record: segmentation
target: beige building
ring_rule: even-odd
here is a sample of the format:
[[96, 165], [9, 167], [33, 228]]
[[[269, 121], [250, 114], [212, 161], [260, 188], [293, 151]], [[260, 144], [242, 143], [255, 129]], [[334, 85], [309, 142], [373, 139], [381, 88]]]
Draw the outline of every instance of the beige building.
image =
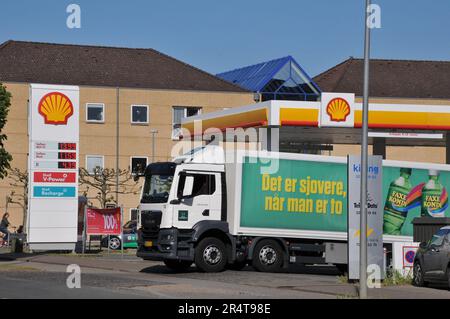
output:
[[[9, 41], [0, 45], [0, 80], [12, 95], [12, 103], [5, 132], [9, 138], [4, 148], [13, 155], [12, 167], [23, 171], [27, 170], [28, 147], [27, 124], [27, 110], [30, 83], [76, 85], [80, 86], [80, 166], [90, 170], [96, 166], [115, 169], [118, 161], [120, 169], [135, 169], [139, 164], [144, 165], [153, 161], [165, 161], [171, 158], [172, 147], [177, 143], [181, 117], [220, 110], [253, 103], [253, 94], [241, 88], [177, 60], [150, 49], [133, 49], [50, 44]], [[130, 219], [139, 201], [138, 194], [119, 195], [118, 203], [124, 207], [125, 220]], [[7, 177], [0, 184], [0, 209], [4, 212], [6, 205], [6, 198], [13, 190], [17, 194], [23, 193], [23, 189], [10, 187], [11, 179]], [[22, 225], [22, 210], [18, 204], [9, 204], [8, 209], [12, 216], [11, 221], [14, 226]], [[99, 202], [95, 199], [96, 193], [91, 191], [88, 195], [89, 201], [95, 206], [99, 206]], [[153, 135], [155, 143], [155, 154], [152, 153], [153, 147]]]

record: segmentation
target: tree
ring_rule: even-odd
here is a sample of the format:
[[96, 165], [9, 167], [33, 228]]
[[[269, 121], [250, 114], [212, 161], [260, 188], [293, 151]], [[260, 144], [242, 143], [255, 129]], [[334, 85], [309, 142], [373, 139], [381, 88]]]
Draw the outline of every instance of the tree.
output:
[[14, 204], [18, 205], [22, 207], [23, 213], [23, 221], [22, 225], [26, 224], [27, 217], [28, 203], [28, 170], [22, 171], [18, 168], [14, 168], [9, 170], [8, 176], [11, 181], [9, 186], [20, 189], [20, 192], [16, 192], [16, 190], [12, 190], [7, 198], [7, 204]]
[[7, 91], [5, 86], [0, 82], [0, 179], [3, 179], [7, 174], [10, 167], [10, 163], [12, 160], [12, 156], [5, 150], [3, 142], [7, 140], [7, 136], [3, 132], [4, 127], [7, 122], [7, 116], [9, 112], [11, 96], [11, 94]]
[[[90, 189], [92, 188], [98, 192], [94, 198], [100, 203], [100, 208], [106, 208], [107, 204], [111, 203], [118, 204], [116, 201], [115, 194], [138, 194], [137, 184], [136, 180], [135, 182], [129, 169], [124, 170], [120, 168], [117, 172], [115, 169], [109, 169], [107, 168], [103, 169], [98, 167], [90, 174], [86, 168], [80, 168], [79, 173], [79, 178], [80, 188], [85, 188], [81, 192], [87, 197]], [[118, 186], [117, 183], [117, 173], [119, 177]]]

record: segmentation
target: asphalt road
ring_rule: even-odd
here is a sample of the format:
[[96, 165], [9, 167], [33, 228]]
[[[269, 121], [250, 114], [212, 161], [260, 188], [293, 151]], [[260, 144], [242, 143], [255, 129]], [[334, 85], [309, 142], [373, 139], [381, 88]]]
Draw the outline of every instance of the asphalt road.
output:
[[[154, 262], [146, 262], [129, 256], [124, 259], [115, 257], [107, 258], [93, 258], [46, 256], [39, 256], [32, 259], [0, 262], [0, 298], [87, 298], [91, 299], [116, 298], [134, 299], [147, 298], [168, 298], [191, 299], [218, 298], [238, 299], [249, 298], [299, 298], [341, 299], [358, 297], [356, 286], [339, 282], [337, 270], [331, 266], [290, 267], [285, 273], [270, 274], [256, 272], [250, 267], [240, 271], [228, 271], [210, 274], [200, 273], [193, 266], [187, 273], [175, 273], [169, 270], [160, 263]], [[420, 288], [409, 286], [401, 286], [370, 290], [370, 297], [390, 299], [397, 298], [450, 298], [450, 293], [446, 287]], [[67, 265], [75, 263], [81, 265], [81, 289], [69, 289], [65, 283], [70, 274], [66, 272]]]

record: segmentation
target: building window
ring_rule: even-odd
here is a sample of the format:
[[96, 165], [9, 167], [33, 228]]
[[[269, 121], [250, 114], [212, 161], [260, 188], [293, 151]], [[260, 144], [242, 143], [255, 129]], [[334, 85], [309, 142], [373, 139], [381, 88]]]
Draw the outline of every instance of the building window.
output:
[[131, 171], [133, 175], [143, 175], [147, 166], [148, 157], [131, 157]]
[[149, 107], [146, 105], [132, 105], [131, 108], [131, 123], [134, 124], [148, 124], [149, 122]]
[[177, 106], [173, 107], [173, 118], [172, 123], [173, 121], [172, 138], [174, 139], [178, 139], [181, 133], [181, 122], [182, 118], [193, 116], [195, 116], [201, 114], [201, 107], [188, 107]]
[[133, 221], [138, 221], [138, 219], [139, 209], [132, 208], [134, 209], [130, 209], [130, 219], [128, 220]]
[[104, 167], [104, 156], [98, 155], [87, 155], [86, 158], [86, 168], [89, 174], [94, 174], [94, 173], [96, 169], [103, 169]]
[[87, 122], [98, 123], [104, 123], [104, 104], [100, 103], [87, 103], [86, 106], [86, 120]]

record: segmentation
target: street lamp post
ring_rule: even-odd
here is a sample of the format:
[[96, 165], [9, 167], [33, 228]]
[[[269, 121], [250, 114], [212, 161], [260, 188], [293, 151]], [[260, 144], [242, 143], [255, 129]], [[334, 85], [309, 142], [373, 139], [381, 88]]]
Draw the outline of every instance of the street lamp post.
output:
[[152, 163], [156, 162], [155, 161], [155, 138], [157, 133], [158, 135], [158, 130], [154, 129], [151, 130], [152, 138]]
[[365, 36], [364, 59], [364, 75], [363, 98], [362, 138], [361, 149], [361, 189], [360, 212], [360, 281], [359, 294], [361, 299], [367, 299], [367, 185], [368, 163], [368, 111], [369, 89], [369, 72], [370, 50], [370, 29], [368, 25], [369, 15], [370, 15], [369, 8], [371, 3], [370, 0], [366, 0], [365, 11]]

